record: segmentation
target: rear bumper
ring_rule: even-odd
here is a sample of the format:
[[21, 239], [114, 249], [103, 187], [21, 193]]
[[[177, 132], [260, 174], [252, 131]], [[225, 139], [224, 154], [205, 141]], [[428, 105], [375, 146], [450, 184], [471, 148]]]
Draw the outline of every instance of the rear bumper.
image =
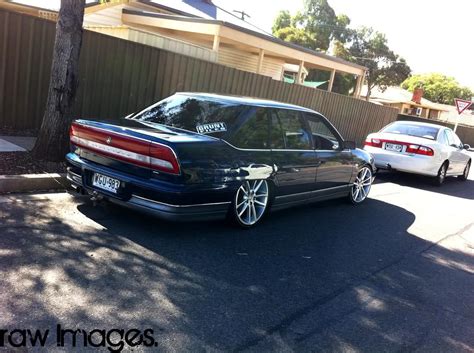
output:
[[404, 172], [430, 176], [436, 176], [441, 165], [434, 156], [412, 155], [386, 151], [382, 149], [366, 146], [363, 148], [374, 157], [374, 161], [376, 168], [383, 169], [390, 169]]
[[[231, 201], [232, 190], [222, 191], [222, 186], [217, 191], [208, 188], [200, 190], [195, 187], [191, 190], [186, 190], [182, 187], [173, 185], [174, 189], [157, 183], [135, 177], [125, 173], [115, 171], [83, 159], [73, 153], [69, 153], [66, 157], [68, 165], [67, 178], [75, 189], [79, 188], [87, 193], [110, 201], [115, 204], [156, 216], [162, 219], [174, 221], [187, 221], [220, 219], [226, 217]], [[117, 179], [125, 184], [128, 191], [120, 194], [113, 194], [109, 192], [92, 186], [88, 179], [95, 172], [100, 173]], [[199, 195], [212, 193], [211, 201], [199, 203], [187, 203], [186, 201], [192, 199], [199, 200]]]

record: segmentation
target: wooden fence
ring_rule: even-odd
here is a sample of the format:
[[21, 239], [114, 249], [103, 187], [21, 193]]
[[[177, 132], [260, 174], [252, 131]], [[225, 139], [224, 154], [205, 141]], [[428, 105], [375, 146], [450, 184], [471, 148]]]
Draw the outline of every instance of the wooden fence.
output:
[[[85, 31], [80, 62], [79, 89], [73, 116], [93, 119], [120, 117], [159, 100], [178, 91], [194, 91], [251, 96], [297, 104], [317, 110], [329, 118], [346, 138], [361, 143], [366, 135], [397, 119], [397, 110], [350, 97], [302, 86], [276, 81], [271, 78], [235, 69], [156, 48], [90, 31]], [[0, 127], [9, 127], [15, 129], [36, 129], [40, 126], [48, 88], [55, 29], [53, 22], [0, 9]]]

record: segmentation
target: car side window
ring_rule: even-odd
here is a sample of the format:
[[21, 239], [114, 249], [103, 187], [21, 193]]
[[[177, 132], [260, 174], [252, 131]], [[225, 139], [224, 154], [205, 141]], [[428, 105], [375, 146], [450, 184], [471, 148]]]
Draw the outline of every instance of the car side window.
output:
[[439, 134], [438, 141], [441, 144], [445, 145], [449, 145], [447, 137], [446, 130], [441, 130]]
[[462, 148], [462, 143], [460, 139], [456, 134], [457, 133], [452, 132], [452, 133], [454, 140], [454, 144], [459, 147]]
[[248, 149], [269, 149], [269, 120], [266, 108], [255, 108], [250, 114], [250, 115], [246, 120], [229, 139], [229, 143], [239, 148]]
[[461, 145], [461, 141], [453, 131], [446, 129], [448, 130], [445, 130], [447, 135], [448, 143], [451, 146], [455, 146], [459, 147]]
[[339, 149], [340, 143], [338, 139], [329, 127], [322, 117], [314, 114], [305, 114], [310, 128], [314, 143], [315, 150], [335, 150]]
[[285, 109], [280, 109], [272, 111], [271, 120], [271, 147], [274, 149], [283, 149], [306, 150], [312, 149], [312, 143], [310, 134], [307, 130], [303, 119], [299, 112]]

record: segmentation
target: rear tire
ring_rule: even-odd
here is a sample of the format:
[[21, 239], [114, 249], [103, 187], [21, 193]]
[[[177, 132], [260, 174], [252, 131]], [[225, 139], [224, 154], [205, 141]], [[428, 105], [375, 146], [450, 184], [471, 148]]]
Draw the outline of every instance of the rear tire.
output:
[[459, 176], [458, 177], [459, 180], [464, 181], [468, 180], [469, 173], [470, 171], [471, 161], [468, 161], [464, 170], [463, 174]]
[[236, 225], [243, 228], [249, 228], [256, 225], [264, 216], [268, 211], [270, 204], [270, 183], [266, 180], [250, 180], [244, 182], [236, 192], [229, 211], [230, 220]]
[[440, 168], [438, 172], [438, 174], [433, 180], [433, 182], [435, 186], [441, 186], [444, 182], [446, 178], [448, 167], [448, 162], [444, 162]]
[[356, 205], [361, 203], [365, 201], [370, 191], [372, 185], [373, 177], [373, 171], [369, 166], [365, 165], [358, 171], [356, 179], [353, 184], [350, 191], [349, 196], [349, 200], [352, 204]]

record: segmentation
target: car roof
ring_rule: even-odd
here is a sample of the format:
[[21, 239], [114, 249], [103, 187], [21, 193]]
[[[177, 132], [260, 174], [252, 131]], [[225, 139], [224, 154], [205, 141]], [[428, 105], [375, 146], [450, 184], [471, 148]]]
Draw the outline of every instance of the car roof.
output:
[[245, 105], [264, 107], [288, 109], [321, 114], [311, 109], [296, 105], [280, 102], [275, 101], [256, 98], [242, 96], [224, 95], [208, 93], [186, 92], [177, 92], [176, 95], [183, 95], [192, 97], [219, 102], [228, 103], [235, 103]]
[[441, 125], [430, 123], [421, 122], [406, 120], [399, 120], [394, 122], [395, 123], [406, 123], [412, 125], [422, 126], [436, 128], [442, 129], [440, 128], [445, 128], [449, 129], [450, 128], [442, 125]]

